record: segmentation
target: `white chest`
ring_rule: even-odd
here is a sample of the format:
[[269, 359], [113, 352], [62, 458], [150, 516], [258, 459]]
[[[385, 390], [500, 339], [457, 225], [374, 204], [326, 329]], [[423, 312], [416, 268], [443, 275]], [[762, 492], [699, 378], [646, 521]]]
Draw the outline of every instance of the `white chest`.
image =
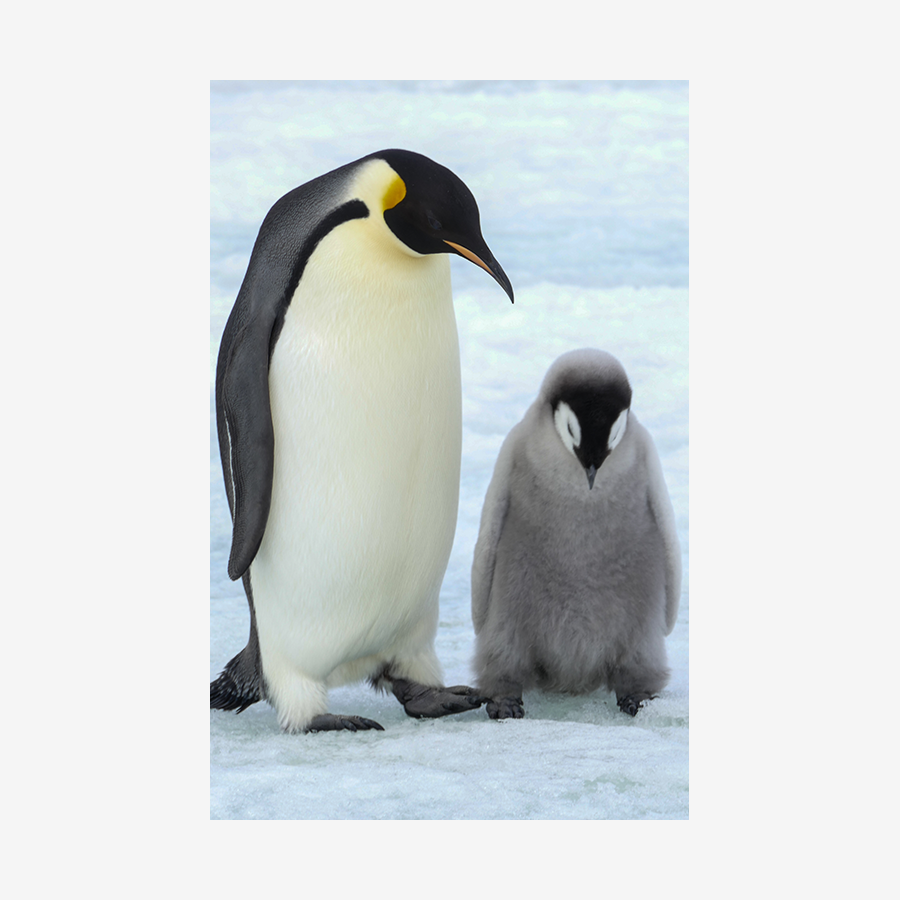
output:
[[456, 525], [461, 445], [461, 400], [458, 343], [447, 256], [418, 257], [369, 251], [363, 222], [347, 222], [326, 237], [311, 257], [289, 309], [271, 360], [269, 384], [275, 442], [272, 504], [263, 541], [251, 572], [261, 628], [271, 608], [282, 623], [300, 616], [308, 629], [319, 616], [321, 628], [331, 627], [335, 608], [344, 608], [362, 632], [414, 617], [416, 608], [436, 602]]

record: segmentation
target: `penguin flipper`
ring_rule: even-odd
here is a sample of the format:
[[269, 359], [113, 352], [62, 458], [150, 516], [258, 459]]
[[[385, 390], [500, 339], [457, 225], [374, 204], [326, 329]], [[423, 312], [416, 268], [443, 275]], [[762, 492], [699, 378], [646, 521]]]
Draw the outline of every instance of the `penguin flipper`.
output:
[[679, 607], [682, 581], [682, 565], [680, 545], [676, 527], [674, 511], [666, 485], [660, 460], [653, 441], [647, 432], [646, 449], [646, 459], [648, 474], [648, 492], [650, 507], [661, 533], [665, 550], [666, 561], [666, 607], [665, 614], [666, 634], [670, 634], [674, 627]]
[[288, 308], [309, 257], [321, 239], [344, 221], [368, 216], [369, 210], [361, 200], [353, 200], [328, 210], [329, 202], [335, 199], [354, 165], [349, 165], [289, 192], [272, 206], [263, 223], [240, 290], [223, 334], [217, 366], [216, 385], [217, 422], [222, 463], [233, 520], [233, 538], [227, 573], [233, 581], [239, 579], [252, 563], [262, 539], [270, 509], [274, 466], [274, 437], [268, 384], [269, 362]]
[[235, 581], [244, 574], [255, 556], [263, 537], [270, 507], [274, 466], [274, 432], [271, 415], [268, 381], [269, 346], [274, 318], [259, 317], [248, 322], [238, 329], [220, 363], [222, 367], [219, 400], [225, 428], [225, 446], [222, 454], [226, 477], [231, 490], [233, 525], [232, 543], [228, 566], [229, 577]]
[[485, 496], [478, 536], [474, 552], [471, 581], [472, 618], [476, 634], [480, 631], [487, 617], [498, 545], [509, 504], [509, 481], [512, 463], [514, 433], [518, 430], [517, 425], [510, 432], [500, 449], [492, 478]]

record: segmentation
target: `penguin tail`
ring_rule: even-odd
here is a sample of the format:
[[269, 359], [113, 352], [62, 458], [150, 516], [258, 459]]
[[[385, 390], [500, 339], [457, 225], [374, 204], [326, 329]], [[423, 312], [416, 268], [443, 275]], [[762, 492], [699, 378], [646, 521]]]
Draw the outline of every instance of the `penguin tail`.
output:
[[210, 709], [233, 710], [239, 713], [251, 705], [263, 699], [258, 671], [254, 665], [249, 665], [245, 655], [246, 651], [242, 651], [229, 662], [216, 680], [210, 683]]

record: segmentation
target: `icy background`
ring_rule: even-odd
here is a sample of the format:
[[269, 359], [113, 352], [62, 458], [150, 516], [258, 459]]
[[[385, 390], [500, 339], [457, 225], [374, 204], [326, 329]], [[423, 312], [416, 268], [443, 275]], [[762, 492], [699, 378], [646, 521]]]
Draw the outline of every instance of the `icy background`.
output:
[[437, 648], [448, 684], [470, 683], [474, 636], [470, 614], [469, 574], [481, 507], [501, 441], [532, 401], [548, 365], [564, 351], [586, 345], [606, 349], [621, 359], [633, 383], [635, 412], [656, 441], [674, 506], [683, 550], [684, 584], [678, 621], [668, 643], [672, 680], [661, 696], [630, 720], [604, 691], [580, 698], [525, 693], [526, 719], [493, 723], [482, 710], [434, 721], [410, 720], [396, 701], [361, 684], [331, 691], [330, 710], [375, 718], [386, 731], [290, 736], [279, 733], [272, 708], [259, 703], [241, 714], [210, 712], [210, 816], [215, 819], [679, 819], [688, 818], [689, 620], [688, 415], [688, 90], [686, 82], [341, 82], [213, 82], [211, 97], [210, 562], [210, 679], [246, 642], [249, 617], [243, 590], [225, 574], [231, 530], [215, 435], [213, 384], [216, 350], [262, 218], [277, 198], [311, 178], [375, 150], [396, 146], [419, 151], [452, 169], [466, 182], [479, 202], [485, 239], [515, 286], [515, 306], [485, 273], [458, 258], [451, 261], [462, 358], [464, 439], [458, 528], [442, 594]]

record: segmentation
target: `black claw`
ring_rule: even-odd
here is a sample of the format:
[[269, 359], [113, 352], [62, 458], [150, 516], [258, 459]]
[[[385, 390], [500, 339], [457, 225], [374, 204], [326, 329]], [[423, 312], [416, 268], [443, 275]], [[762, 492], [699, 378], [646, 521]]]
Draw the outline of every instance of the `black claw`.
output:
[[329, 714], [323, 714], [313, 718], [305, 730], [308, 733], [317, 733], [321, 731], [329, 731], [348, 730], [352, 732], [367, 730], [383, 731], [385, 729], [380, 724], [372, 720], [357, 716], [345, 716]]
[[443, 692], [453, 694], [455, 698], [459, 698], [459, 702], [463, 702], [467, 703], [469, 709], [476, 709], [488, 702], [490, 698], [480, 695], [476, 689], [468, 686], [454, 686], [454, 687], [443, 688]]
[[644, 701], [655, 699], [657, 695], [653, 695], [648, 693], [643, 693], [635, 695], [628, 695], [617, 699], [617, 704], [622, 711], [634, 717], [643, 706]]
[[435, 718], [476, 709], [485, 702], [485, 698], [480, 697], [474, 689], [462, 685], [449, 688], [429, 687], [406, 680], [407, 679], [391, 679], [392, 692], [403, 705], [407, 714], [416, 718]]
[[487, 704], [487, 712], [490, 718], [497, 720], [509, 718], [519, 719], [524, 717], [524, 709], [523, 702], [521, 697], [502, 697], [489, 700]]

